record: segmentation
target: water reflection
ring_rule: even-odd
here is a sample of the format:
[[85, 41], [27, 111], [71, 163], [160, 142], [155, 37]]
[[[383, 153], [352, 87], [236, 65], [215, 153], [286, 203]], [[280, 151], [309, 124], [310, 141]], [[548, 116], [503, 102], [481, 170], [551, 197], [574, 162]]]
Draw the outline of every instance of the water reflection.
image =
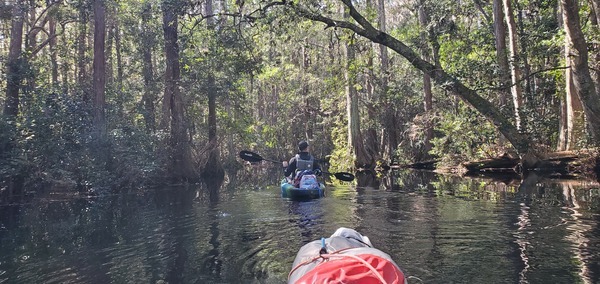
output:
[[229, 176], [225, 181], [208, 182], [190, 187], [163, 188], [136, 194], [108, 196], [91, 199], [42, 198], [20, 207], [0, 207], [0, 283], [251, 283], [284, 283], [297, 250], [307, 242], [328, 236], [339, 227], [352, 227], [369, 237], [375, 246], [390, 254], [409, 276], [415, 276], [427, 283], [599, 283], [600, 233], [598, 225], [600, 186], [595, 182], [549, 180], [533, 175], [523, 181], [441, 176], [429, 172], [407, 171], [390, 173], [379, 177], [357, 175], [357, 185], [328, 186], [326, 197], [302, 203], [280, 198], [277, 174]]

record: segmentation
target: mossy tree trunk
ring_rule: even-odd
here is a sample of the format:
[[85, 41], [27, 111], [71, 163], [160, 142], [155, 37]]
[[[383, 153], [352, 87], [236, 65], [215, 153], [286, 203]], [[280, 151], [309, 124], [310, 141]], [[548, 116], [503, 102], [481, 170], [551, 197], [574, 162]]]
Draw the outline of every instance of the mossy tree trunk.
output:
[[163, 105], [163, 110], [169, 114], [170, 125], [169, 150], [170, 152], [168, 164], [168, 169], [170, 177], [175, 181], [194, 181], [198, 179], [192, 160], [191, 149], [191, 143], [184, 115], [184, 101], [181, 93], [179, 89], [180, 71], [179, 56], [178, 33], [178, 10], [182, 4], [177, 1], [165, 1], [163, 4], [163, 26], [165, 42], [166, 69], [165, 74], [165, 92], [163, 102], [167, 104], [167, 109]]

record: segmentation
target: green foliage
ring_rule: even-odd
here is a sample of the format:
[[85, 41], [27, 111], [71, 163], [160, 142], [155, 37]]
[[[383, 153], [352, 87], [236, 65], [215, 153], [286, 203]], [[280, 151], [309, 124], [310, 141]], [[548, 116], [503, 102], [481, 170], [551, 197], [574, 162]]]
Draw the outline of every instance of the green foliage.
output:
[[19, 156], [19, 149], [14, 146], [16, 134], [14, 123], [8, 117], [2, 116], [0, 118], [0, 188], [6, 186], [10, 178], [11, 177], [19, 175], [24, 169], [27, 163]]
[[335, 122], [337, 127], [332, 128], [331, 135], [332, 142], [335, 146], [332, 152], [329, 160], [330, 166], [329, 172], [337, 172], [353, 170], [348, 167], [354, 165], [354, 158], [351, 153], [352, 152], [348, 144], [348, 136], [345, 119], [341, 119]]
[[90, 159], [84, 157], [84, 145], [90, 143], [90, 137], [86, 134], [90, 132], [89, 110], [82, 101], [65, 95], [54, 93], [39, 93], [31, 97], [27, 103], [28, 107], [22, 110], [22, 118], [17, 126], [20, 135], [16, 138], [17, 143], [23, 151], [22, 155], [28, 162], [29, 169], [27, 170], [33, 178], [33, 182], [57, 180], [67, 180], [74, 181], [82, 179], [79, 172], [89, 166], [83, 162]]
[[[2, 176], [27, 175], [26, 186], [29, 190], [43, 189], [48, 186], [59, 186], [79, 190], [93, 189], [97, 193], [116, 188], [134, 188], [142, 186], [161, 169], [155, 153], [157, 137], [149, 137], [146, 133], [129, 123], [121, 122], [109, 132], [107, 145], [100, 145], [91, 139], [91, 130], [90, 111], [80, 99], [57, 93], [39, 93], [31, 97], [24, 109], [17, 125], [8, 124], [4, 119], [0, 127], [7, 129], [2, 132], [1, 141], [13, 141], [17, 149], [3, 154], [6, 158], [0, 164]], [[98, 159], [100, 152], [108, 153], [108, 160]]]
[[466, 107], [463, 103], [458, 103], [457, 113], [445, 112], [440, 112], [436, 120], [437, 123], [435, 128], [438, 133], [432, 142], [433, 146], [431, 154], [442, 158], [442, 162], [451, 165], [455, 165], [463, 161], [485, 158], [488, 158], [498, 154], [494, 146], [496, 144], [497, 134], [493, 126], [470, 108]]
[[[354, 159], [348, 146], [344, 73], [348, 72], [360, 97], [359, 109], [362, 132], [374, 130], [376, 148], [387, 143], [387, 135], [395, 135], [386, 149], [378, 149], [377, 157], [395, 162], [412, 162], [426, 155], [426, 128], [433, 124], [435, 137], [431, 154], [442, 158], [448, 163], [488, 157], [503, 151], [497, 147], [498, 132], [470, 108], [455, 99], [453, 94], [437, 86], [433, 88], [433, 112], [423, 112], [423, 74], [398, 54], [390, 51], [388, 70], [382, 70], [378, 46], [347, 30], [310, 21], [281, 6], [275, 6], [265, 13], [249, 13], [263, 3], [259, 2], [231, 5], [215, 5], [215, 12], [238, 13], [232, 7], [255, 18], [216, 16], [211, 27], [199, 13], [202, 6], [180, 5], [179, 38], [181, 77], [179, 84], [185, 106], [185, 117], [196, 158], [203, 155], [208, 139], [207, 102], [209, 96], [217, 98], [218, 148], [234, 169], [239, 148], [251, 148], [269, 157], [288, 158], [299, 140], [308, 138], [317, 157], [330, 156], [331, 171], [348, 171]], [[30, 185], [66, 180], [82, 187], [108, 188], [136, 186], [164, 173], [169, 129], [151, 133], [145, 130], [143, 116], [145, 95], [151, 98], [158, 121], [170, 112], [162, 111], [162, 77], [165, 67], [161, 4], [175, 4], [179, 2], [131, 1], [111, 2], [107, 11], [114, 16], [108, 28], [118, 27], [120, 43], [109, 37], [108, 61], [112, 64], [106, 92], [107, 143], [100, 146], [90, 139], [91, 126], [90, 105], [80, 97], [91, 93], [89, 76], [78, 81], [80, 60], [91, 68], [92, 48], [87, 48], [82, 59], [71, 55], [77, 48], [80, 27], [90, 32], [90, 25], [73, 24], [70, 19], [81, 14], [83, 23], [90, 19], [90, 1], [63, 4], [47, 13], [60, 22], [57, 51], [60, 82], [51, 82], [51, 52], [25, 53], [27, 69], [21, 97], [22, 113], [15, 123], [0, 121], [0, 178], [21, 174], [28, 175]], [[500, 109], [509, 120], [514, 120], [510, 98], [501, 106], [499, 70], [496, 55], [491, 2], [479, 1], [427, 1], [386, 4], [388, 9], [387, 32], [405, 43], [416, 52], [432, 56], [434, 47], [439, 43], [438, 60], [442, 68]], [[557, 1], [528, 0], [515, 2], [519, 47], [518, 67], [523, 71], [522, 87], [526, 104], [523, 110], [525, 131], [539, 144], [550, 147], [557, 143], [559, 108], [564, 93], [564, 64], [564, 37], [556, 11]], [[342, 19], [340, 1], [294, 1], [299, 5], [328, 17]], [[353, 2], [357, 9], [376, 26], [377, 12], [373, 2]], [[597, 27], [583, 20], [583, 29], [593, 53], [600, 34]], [[153, 73], [148, 83], [143, 73], [145, 47], [151, 47]], [[356, 52], [353, 62], [347, 63], [344, 47], [351, 42]], [[581, 8], [582, 19], [587, 19], [592, 7], [586, 1]], [[417, 12], [422, 8], [427, 14], [427, 26], [419, 23]], [[35, 42], [44, 42], [46, 34], [39, 33]], [[1, 74], [0, 86], [6, 86], [6, 74]], [[63, 90], [54, 93], [43, 88], [51, 87]], [[98, 158], [100, 152], [108, 153], [108, 159]], [[122, 66], [117, 66], [117, 50]]]

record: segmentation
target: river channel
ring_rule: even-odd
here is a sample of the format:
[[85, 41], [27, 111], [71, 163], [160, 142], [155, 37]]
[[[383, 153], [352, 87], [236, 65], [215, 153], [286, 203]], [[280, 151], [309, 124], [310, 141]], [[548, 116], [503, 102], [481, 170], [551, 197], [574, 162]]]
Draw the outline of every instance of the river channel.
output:
[[563, 180], [535, 177], [522, 181], [511, 179], [465, 178], [410, 171], [395, 173], [369, 181], [359, 180], [360, 184], [328, 185], [325, 198], [300, 202], [281, 198], [277, 178], [258, 178], [240, 177], [228, 179], [218, 190], [208, 185], [162, 188], [88, 198], [51, 194], [38, 197], [22, 206], [0, 206], [0, 283], [285, 283], [297, 250], [305, 243], [331, 235], [339, 226], [352, 228], [369, 237], [374, 246], [389, 254], [402, 268], [410, 283], [600, 283], [600, 185], [595, 181]]

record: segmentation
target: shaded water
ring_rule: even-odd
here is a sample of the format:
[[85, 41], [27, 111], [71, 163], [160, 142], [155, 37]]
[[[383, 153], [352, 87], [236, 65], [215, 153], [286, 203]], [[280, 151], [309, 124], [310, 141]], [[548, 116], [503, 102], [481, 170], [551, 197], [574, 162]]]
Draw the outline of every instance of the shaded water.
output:
[[363, 176], [359, 176], [360, 186], [341, 185], [327, 188], [326, 198], [305, 202], [291, 201], [280, 197], [276, 178], [267, 181], [233, 180], [221, 188], [218, 194], [208, 194], [207, 186], [157, 189], [146, 193], [106, 196], [89, 199], [76, 199], [50, 195], [20, 207], [0, 207], [0, 283], [187, 283], [285, 283], [297, 250], [305, 243], [331, 235], [339, 226], [351, 227], [368, 236], [376, 247], [391, 255], [410, 278], [408, 283], [600, 283], [600, 186], [595, 182], [570, 182], [532, 178], [522, 183], [507, 183], [481, 179], [461, 179], [420, 172], [401, 172], [378, 180]]

